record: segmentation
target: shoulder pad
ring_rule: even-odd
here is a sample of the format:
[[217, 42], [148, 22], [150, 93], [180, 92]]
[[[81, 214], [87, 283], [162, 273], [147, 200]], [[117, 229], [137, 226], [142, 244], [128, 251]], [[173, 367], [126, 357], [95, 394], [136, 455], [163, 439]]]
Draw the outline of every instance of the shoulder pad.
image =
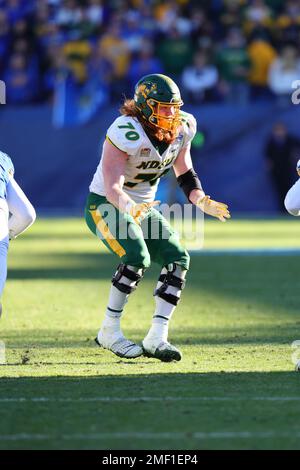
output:
[[190, 142], [192, 141], [196, 133], [197, 129], [197, 122], [195, 118], [192, 114], [182, 111], [181, 111], [180, 115], [182, 123], [184, 134], [184, 142], [183, 146], [185, 146]]
[[128, 154], [132, 154], [138, 149], [141, 144], [142, 140], [143, 129], [141, 125], [138, 120], [132, 117], [126, 116], [121, 116], [116, 119], [108, 129], [106, 137], [109, 142], [117, 148], [122, 151]]

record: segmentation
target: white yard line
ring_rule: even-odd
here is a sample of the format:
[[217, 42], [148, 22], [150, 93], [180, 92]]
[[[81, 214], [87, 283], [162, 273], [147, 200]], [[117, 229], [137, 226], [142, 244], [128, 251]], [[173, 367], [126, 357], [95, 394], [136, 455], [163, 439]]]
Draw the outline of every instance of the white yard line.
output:
[[68, 440], [80, 440], [84, 441], [99, 440], [120, 440], [124, 439], [157, 440], [169, 439], [173, 440], [192, 439], [200, 440], [219, 439], [246, 439], [257, 438], [261, 439], [276, 438], [300, 438], [300, 432], [278, 432], [274, 431], [256, 432], [251, 431], [231, 432], [221, 432], [173, 432], [113, 432], [109, 433], [79, 434], [35, 434], [24, 433], [7, 435], [0, 435], [0, 441], [38, 441], [55, 440], [59, 441]]
[[174, 397], [170, 396], [162, 397], [151, 397], [147, 396], [135, 397], [81, 397], [77, 398], [47, 397], [4, 397], [0, 398], [0, 403], [4, 403], [41, 402], [68, 403], [68, 402], [72, 403], [105, 402], [118, 402], [122, 403], [129, 402], [154, 402], [175, 401], [173, 402], [182, 401], [195, 401], [202, 402], [217, 401], [221, 402], [234, 401], [255, 401], [278, 402], [289, 402], [300, 401], [300, 396], [265, 397], [263, 396], [235, 397], [226, 396], [196, 397]]
[[267, 255], [276, 255], [280, 256], [285, 255], [300, 255], [300, 248], [298, 247], [290, 248], [278, 247], [264, 248], [254, 247], [252, 248], [227, 248], [229, 249], [208, 248], [204, 249], [188, 248], [189, 253], [195, 255], [201, 255], [199, 254], [208, 255], [244, 255], [248, 256]]

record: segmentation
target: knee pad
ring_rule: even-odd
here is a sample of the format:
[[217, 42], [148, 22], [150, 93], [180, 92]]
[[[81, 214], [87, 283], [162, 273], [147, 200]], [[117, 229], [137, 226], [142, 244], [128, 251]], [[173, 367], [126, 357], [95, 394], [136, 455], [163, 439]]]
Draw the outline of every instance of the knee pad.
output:
[[185, 276], [187, 271], [179, 265], [174, 263], [165, 267], [164, 267], [159, 278], [159, 283], [163, 283], [155, 291], [154, 296], [158, 296], [167, 302], [175, 306], [177, 306], [180, 300], [181, 293], [184, 288], [186, 283]]
[[139, 283], [142, 279], [145, 271], [145, 269], [123, 264], [120, 264], [115, 274], [112, 279], [112, 283], [114, 287], [115, 287], [120, 291], [126, 294], [132, 293], [137, 287]]

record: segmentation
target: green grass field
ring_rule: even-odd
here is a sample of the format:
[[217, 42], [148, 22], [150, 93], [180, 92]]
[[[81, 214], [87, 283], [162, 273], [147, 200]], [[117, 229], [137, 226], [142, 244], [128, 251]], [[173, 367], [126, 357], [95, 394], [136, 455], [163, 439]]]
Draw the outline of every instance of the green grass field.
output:
[[[109, 352], [97, 348], [93, 341], [104, 313], [110, 282], [117, 260], [105, 252], [79, 219], [55, 220], [39, 220], [30, 231], [11, 244], [9, 260], [9, 277], [5, 292], [0, 338], [6, 344], [6, 364], [0, 365], [0, 449], [300, 449], [300, 375], [294, 372], [291, 343], [300, 338], [299, 254], [281, 253], [234, 254], [226, 251], [213, 255], [207, 251], [193, 254], [187, 286], [172, 323], [170, 340], [182, 349], [184, 356], [182, 362], [167, 364], [142, 357], [132, 361], [121, 360]], [[225, 225], [211, 220], [206, 223], [205, 249], [300, 248], [300, 226], [298, 220], [287, 218], [279, 221], [231, 221]], [[130, 301], [123, 323], [124, 333], [133, 340], [141, 341], [150, 324], [154, 303], [152, 294], [160, 268], [153, 266]]]

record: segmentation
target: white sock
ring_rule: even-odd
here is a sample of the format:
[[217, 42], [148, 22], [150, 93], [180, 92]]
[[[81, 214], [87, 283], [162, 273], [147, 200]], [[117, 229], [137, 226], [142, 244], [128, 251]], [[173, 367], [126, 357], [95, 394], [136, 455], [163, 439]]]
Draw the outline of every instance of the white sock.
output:
[[[144, 341], [167, 342], [168, 336], [169, 322], [175, 310], [176, 306], [170, 303], [158, 296], [155, 296], [156, 308], [153, 318], [151, 327]], [[186, 274], [187, 271], [183, 269], [180, 265], [176, 265], [176, 269], [173, 274], [184, 281]], [[177, 287], [172, 286], [168, 286], [166, 293], [171, 294], [179, 298], [180, 298], [182, 290]], [[167, 274], [168, 270], [164, 267], [161, 274]], [[157, 285], [157, 290], [161, 287], [163, 283], [159, 281]]]
[[[128, 301], [130, 294], [123, 293], [113, 285], [111, 287], [108, 304], [105, 316], [101, 326], [100, 332], [103, 334], [110, 334], [122, 336], [123, 334], [121, 330], [120, 323], [123, 312], [125, 306]], [[123, 275], [118, 282], [132, 287], [136, 286], [136, 281], [132, 281]], [[136, 273], [140, 275], [143, 275], [143, 270], [139, 268], [131, 266], [127, 266], [127, 268]]]
[[125, 306], [128, 301], [129, 294], [126, 294], [120, 291], [114, 286], [112, 284], [110, 291], [108, 305], [106, 312], [105, 317], [102, 324], [102, 328], [106, 328], [118, 331], [120, 328], [120, 320]]
[[5, 285], [7, 274], [7, 257], [9, 241], [8, 234], [8, 209], [6, 201], [0, 197], [0, 299]]

